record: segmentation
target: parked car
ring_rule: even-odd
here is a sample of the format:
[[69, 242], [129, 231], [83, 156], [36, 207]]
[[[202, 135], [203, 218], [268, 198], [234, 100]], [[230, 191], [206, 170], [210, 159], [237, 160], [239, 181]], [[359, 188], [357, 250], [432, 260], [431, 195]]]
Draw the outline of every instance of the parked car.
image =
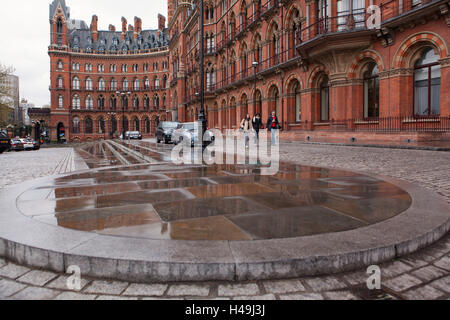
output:
[[[142, 140], [142, 135], [137, 131], [129, 131], [125, 132], [125, 140]], [[121, 136], [121, 139], [123, 139], [123, 133]]]
[[38, 142], [34, 140], [31, 140], [33, 144], [34, 148], [34, 150], [40, 150], [41, 143]]
[[22, 138], [24, 139], [20, 139], [20, 140], [22, 143], [25, 151], [27, 151], [34, 150], [34, 146], [33, 142], [29, 139]]
[[179, 122], [160, 122], [156, 130], [156, 137], [157, 143], [159, 143], [164, 140], [165, 144], [169, 144], [172, 140], [172, 135], [174, 131], [178, 128], [179, 128], [180, 124]]
[[11, 142], [11, 151], [22, 151], [24, 150], [24, 146], [21, 140], [19, 139], [12, 139]]
[[[201, 139], [197, 136], [201, 129], [198, 127], [196, 131], [196, 127], [201, 125], [197, 122], [192, 122], [190, 123], [183, 123], [179, 125], [178, 129], [173, 132], [172, 137], [172, 142], [176, 145], [185, 141], [190, 141], [192, 147], [195, 145], [196, 141], [201, 143]], [[212, 143], [215, 139], [211, 131], [207, 130], [204, 135], [205, 144], [208, 145]]]
[[11, 149], [11, 140], [4, 132], [0, 132], [0, 154]]

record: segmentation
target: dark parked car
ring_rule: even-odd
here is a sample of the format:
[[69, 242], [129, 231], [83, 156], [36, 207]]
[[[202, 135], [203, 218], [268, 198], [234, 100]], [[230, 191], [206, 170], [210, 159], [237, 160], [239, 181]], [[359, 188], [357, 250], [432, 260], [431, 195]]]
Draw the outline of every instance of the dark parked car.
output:
[[7, 135], [5, 133], [1, 132], [0, 133], [0, 154], [11, 149], [11, 141]]
[[11, 149], [9, 150], [16, 151], [21, 151], [25, 150], [24, 145], [22, 141], [18, 139], [12, 139], [11, 142]]
[[180, 123], [176, 122], [160, 122], [156, 130], [156, 135], [157, 143], [159, 143], [162, 141], [166, 142], [164, 143], [168, 145], [171, 141], [173, 132], [178, 128], [179, 128]]
[[38, 142], [34, 140], [31, 140], [34, 146], [34, 150], [40, 150], [40, 148], [41, 144]]

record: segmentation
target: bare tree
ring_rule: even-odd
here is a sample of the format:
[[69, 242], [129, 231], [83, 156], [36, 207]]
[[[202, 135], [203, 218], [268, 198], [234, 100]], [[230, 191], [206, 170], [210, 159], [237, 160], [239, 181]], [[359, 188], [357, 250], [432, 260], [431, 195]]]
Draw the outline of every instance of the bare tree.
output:
[[12, 94], [10, 85], [8, 80], [8, 76], [12, 74], [15, 70], [11, 67], [8, 67], [0, 64], [0, 128], [5, 128], [9, 124], [10, 120], [11, 107], [13, 106]]

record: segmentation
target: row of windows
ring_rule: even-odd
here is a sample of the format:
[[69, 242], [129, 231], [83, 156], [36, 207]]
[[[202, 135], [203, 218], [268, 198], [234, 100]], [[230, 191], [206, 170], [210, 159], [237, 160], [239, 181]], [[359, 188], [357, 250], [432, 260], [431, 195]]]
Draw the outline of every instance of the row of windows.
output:
[[[81, 99], [79, 95], [74, 95], [72, 99], [72, 110], [81, 110]], [[94, 100], [89, 94], [85, 99], [85, 106], [84, 104], [86, 110], [94, 110]], [[112, 96], [109, 100], [109, 105], [110, 109], [116, 109], [118, 106], [118, 97]], [[97, 105], [98, 109], [102, 110], [106, 107], [105, 100], [104, 96], [100, 96], [97, 100]], [[142, 106], [145, 108], [150, 108], [150, 104], [151, 100], [146, 94], [142, 99]], [[138, 96], [134, 96], [131, 100], [132, 102], [132, 106], [136, 109], [140, 107], [140, 99]], [[160, 98], [157, 94], [153, 96], [153, 107], [158, 108], [160, 107]], [[64, 100], [63, 96], [58, 96], [58, 107], [63, 110], [64, 107]], [[121, 106], [124, 108], [128, 108], [129, 99], [125, 96], [122, 100]], [[162, 106], [165, 106], [166, 102], [166, 96], [163, 96], [162, 101]]]
[[[92, 64], [86, 62], [84, 69], [85, 72], [92, 72], [93, 68]], [[72, 63], [72, 71], [80, 71], [80, 63]], [[105, 72], [105, 64], [97, 64], [97, 72]], [[117, 67], [114, 63], [109, 66], [109, 72], [117, 72]], [[64, 66], [63, 62], [59, 59], [57, 66], [58, 70], [63, 70]], [[142, 69], [144, 72], [149, 71], [149, 64], [145, 62], [142, 66]], [[128, 65], [122, 63], [121, 68], [121, 72], [128, 72]], [[132, 66], [133, 72], [139, 72], [139, 64], [133, 64]], [[159, 71], [159, 63], [153, 63], [153, 71]], [[162, 70], [167, 70], [168, 64], [165, 60], [162, 63]]]
[[[131, 123], [132, 129], [134, 131], [140, 131], [141, 125], [142, 125], [145, 133], [150, 133], [152, 127], [155, 127], [155, 122], [153, 122], [147, 117], [141, 122], [138, 118], [134, 118]], [[109, 123], [109, 128], [112, 133], [116, 132], [118, 128], [118, 125], [125, 125], [124, 128], [127, 132], [130, 124], [128, 118], [119, 121], [113, 116]], [[87, 117], [84, 121], [84, 133], [89, 134], [94, 134], [94, 122], [91, 118]], [[104, 118], [100, 118], [100, 119], [96, 121], [96, 128], [98, 134], [106, 134], [106, 122]], [[81, 122], [78, 117], [74, 117], [72, 121], [72, 133], [77, 134], [81, 133]]]
[[[154, 77], [152, 84], [154, 89], [165, 89], [167, 85], [167, 77], [168, 76], [164, 75], [162, 81], [158, 77]], [[79, 77], [74, 77], [72, 81], [72, 90], [80, 90], [81, 88], [80, 84], [81, 84]], [[85, 86], [84, 90], [93, 90], [93, 83], [92, 79], [88, 78], [85, 81]], [[141, 81], [137, 78], [132, 81], [132, 86], [134, 90], [139, 90], [141, 87]], [[102, 78], [98, 80], [98, 90], [106, 90], [106, 81]], [[114, 79], [110, 79], [110, 88], [108, 89], [115, 90], [118, 88], [118, 82]], [[58, 77], [57, 82], [57, 89], [64, 89], [64, 81], [62, 77]], [[127, 79], [123, 79], [121, 85], [122, 83], [122, 89], [128, 90], [131, 82]], [[143, 81], [143, 89], [150, 89], [150, 79], [146, 77]]]

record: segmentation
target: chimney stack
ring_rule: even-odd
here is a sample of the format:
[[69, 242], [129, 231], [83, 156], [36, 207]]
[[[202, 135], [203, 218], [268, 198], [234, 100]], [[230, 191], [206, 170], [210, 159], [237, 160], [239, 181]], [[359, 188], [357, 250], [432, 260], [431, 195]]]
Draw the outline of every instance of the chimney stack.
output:
[[166, 25], [166, 19], [163, 15], [159, 14], [158, 15], [158, 30], [160, 30], [161, 31], [165, 29]]
[[135, 40], [142, 31], [142, 20], [140, 18], [136, 17], [134, 19], [134, 38]]
[[94, 42], [96, 42], [98, 39], [98, 18], [95, 14], [92, 18], [91, 25], [90, 24], [91, 35]]
[[122, 30], [121, 39], [124, 40], [127, 32], [127, 22], [126, 18], [122, 17], [121, 22], [122, 20]]
[[112, 31], [115, 32], [116, 31], [116, 27], [114, 25], [110, 24], [108, 29], [110, 30], [108, 31]]

